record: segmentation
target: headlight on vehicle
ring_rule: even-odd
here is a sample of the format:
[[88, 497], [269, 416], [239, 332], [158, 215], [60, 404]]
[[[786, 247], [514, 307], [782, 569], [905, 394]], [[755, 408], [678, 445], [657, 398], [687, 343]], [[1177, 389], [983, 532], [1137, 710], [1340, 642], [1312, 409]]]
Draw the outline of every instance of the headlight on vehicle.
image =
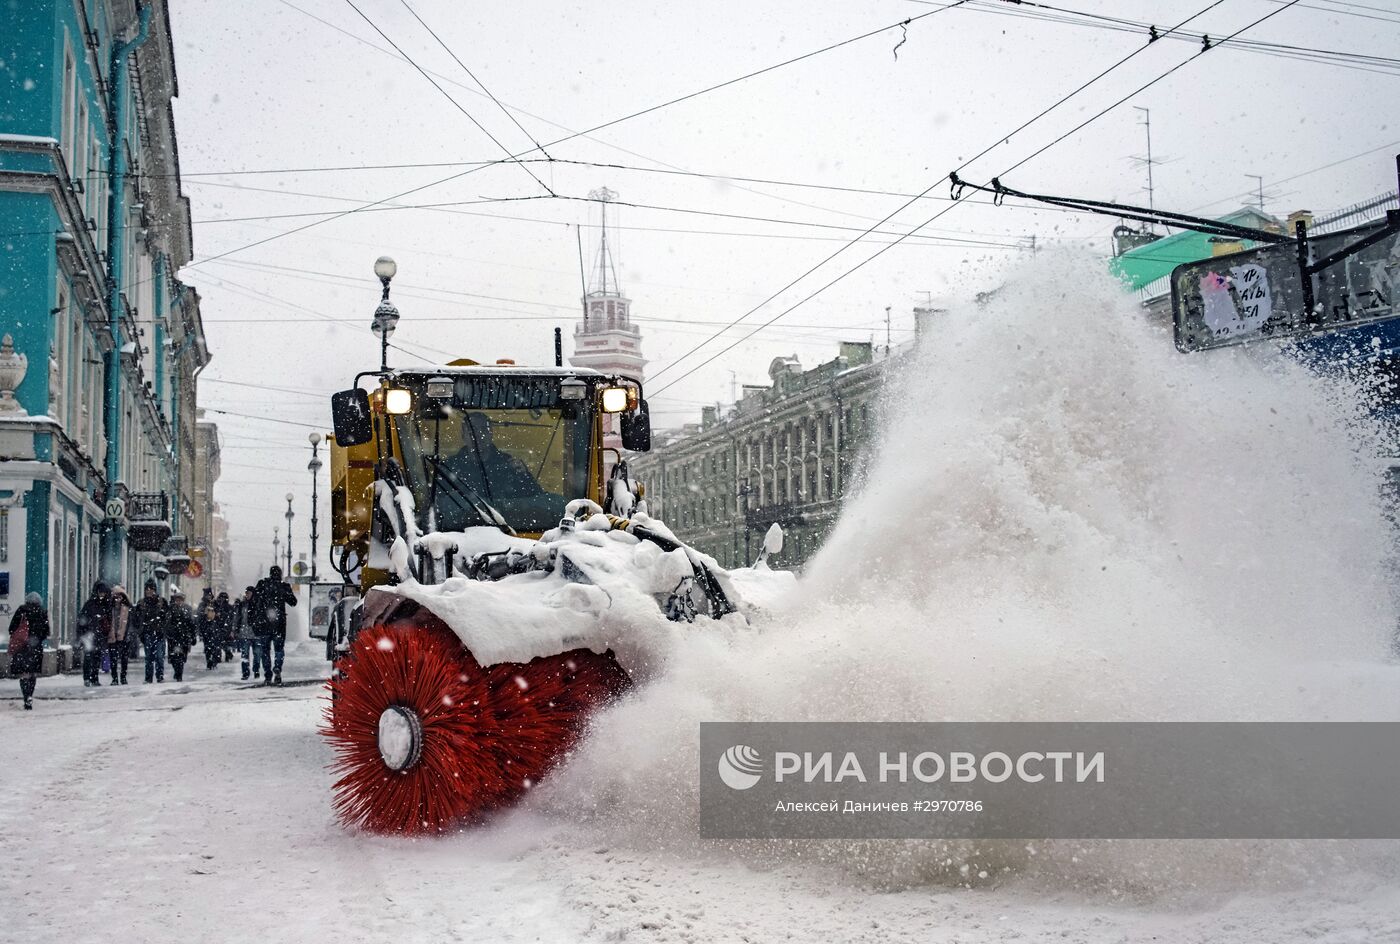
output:
[[454, 392], [454, 380], [449, 377], [432, 377], [426, 383], [426, 396], [431, 400], [450, 399]]
[[384, 398], [385, 412], [389, 414], [400, 415], [409, 413], [412, 409], [413, 399], [410, 390], [403, 388], [386, 388]]
[[601, 390], [601, 409], [607, 413], [618, 413], [626, 411], [628, 404], [628, 394], [625, 387], [606, 387]]

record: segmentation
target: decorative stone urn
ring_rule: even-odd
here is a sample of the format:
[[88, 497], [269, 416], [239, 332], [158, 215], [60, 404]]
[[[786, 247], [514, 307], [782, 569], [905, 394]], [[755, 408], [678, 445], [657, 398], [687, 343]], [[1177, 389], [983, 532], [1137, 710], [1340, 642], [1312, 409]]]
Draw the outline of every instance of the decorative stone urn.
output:
[[21, 416], [28, 413], [14, 396], [14, 392], [26, 375], [28, 363], [26, 355], [18, 352], [14, 349], [12, 336], [7, 333], [0, 342], [0, 415]]

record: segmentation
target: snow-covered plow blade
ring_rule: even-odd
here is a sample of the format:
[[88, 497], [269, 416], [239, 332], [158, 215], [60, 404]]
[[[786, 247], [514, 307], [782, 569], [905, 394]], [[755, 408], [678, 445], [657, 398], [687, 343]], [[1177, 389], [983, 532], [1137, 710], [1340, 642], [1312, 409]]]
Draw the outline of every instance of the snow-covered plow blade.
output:
[[365, 613], [367, 625], [353, 642], [346, 671], [331, 682], [332, 696], [325, 732], [336, 752], [335, 810], [344, 824], [380, 833], [433, 833], [520, 799], [576, 742], [589, 711], [624, 690], [631, 683], [612, 655], [578, 649], [521, 663], [503, 662], [484, 668], [451, 629], [425, 607], [392, 593], [374, 593], [371, 600], [378, 612]]
[[424, 536], [414, 548], [432, 558], [422, 569], [456, 574], [427, 585], [414, 579], [372, 589], [365, 599], [357, 634], [337, 667], [323, 729], [336, 754], [335, 810], [344, 824], [376, 833], [436, 833], [515, 802], [565, 757], [584, 732], [590, 714], [626, 690], [680, 625], [735, 620], [744, 625], [752, 609], [739, 595], [762, 596], [758, 587], [782, 588], [792, 576], [765, 570], [726, 573], [711, 559], [678, 542], [661, 523], [640, 515], [629, 521], [595, 513], [572, 528], [555, 530], [536, 541], [507, 536], [494, 529]]

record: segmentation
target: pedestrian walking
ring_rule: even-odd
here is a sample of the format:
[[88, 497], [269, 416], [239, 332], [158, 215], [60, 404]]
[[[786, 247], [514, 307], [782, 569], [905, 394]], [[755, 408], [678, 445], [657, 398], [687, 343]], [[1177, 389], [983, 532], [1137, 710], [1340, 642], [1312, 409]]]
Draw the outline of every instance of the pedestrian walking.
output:
[[128, 656], [128, 644], [127, 639], [131, 606], [124, 587], [116, 585], [111, 590], [111, 615], [106, 641], [111, 677], [110, 685], [127, 684]]
[[[287, 624], [286, 605], [297, 606], [296, 598], [290, 586], [282, 580], [282, 572], [279, 566], [274, 565], [269, 570], [268, 576], [260, 580], [255, 588], [253, 606], [255, 636], [263, 649], [264, 685], [282, 685], [281, 671], [283, 665]], [[270, 646], [274, 657], [270, 669], [267, 664], [267, 651]]]
[[226, 591], [221, 591], [214, 602], [223, 662], [232, 663], [234, 655], [232, 648], [234, 644], [233, 606]]
[[194, 615], [190, 608], [185, 602], [185, 594], [177, 589], [172, 595], [164, 623], [169, 659], [175, 681], [182, 681], [186, 659], [197, 640], [198, 632]]
[[206, 587], [195, 615], [198, 639], [202, 644], [206, 666], [206, 670], [213, 670], [221, 661], [221, 648], [218, 636], [217, 618], [212, 591]]
[[91, 595], [81, 608], [78, 617], [77, 639], [82, 652], [82, 670], [85, 687], [100, 686], [101, 661], [110, 626], [112, 603], [109, 585], [99, 580], [94, 585]]
[[37, 592], [29, 592], [24, 601], [16, 610], [9, 624], [9, 674], [19, 680], [24, 710], [32, 710], [32, 701], [36, 686], [36, 677], [42, 670], [42, 655], [43, 645], [50, 633], [49, 617]]
[[145, 583], [142, 598], [133, 609], [127, 632], [136, 636], [144, 650], [145, 660], [145, 683], [164, 682], [165, 638], [165, 620], [167, 605], [159, 595], [158, 586], [154, 579], [148, 579]]
[[254, 651], [256, 638], [252, 623], [251, 603], [254, 595], [254, 586], [248, 586], [242, 596], [235, 602], [233, 612], [233, 625], [241, 656], [242, 680], [250, 679], [250, 654], [253, 654], [252, 678], [258, 678], [259, 659]]

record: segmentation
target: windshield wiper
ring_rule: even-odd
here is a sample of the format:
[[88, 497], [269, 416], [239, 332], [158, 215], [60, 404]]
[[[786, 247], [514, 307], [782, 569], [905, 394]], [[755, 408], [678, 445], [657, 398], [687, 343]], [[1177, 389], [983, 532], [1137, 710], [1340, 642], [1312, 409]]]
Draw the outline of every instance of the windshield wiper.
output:
[[446, 467], [441, 458], [435, 455], [426, 455], [423, 460], [432, 465], [436, 477], [441, 479], [465, 500], [485, 524], [499, 529], [513, 536], [517, 533], [508, 523], [497, 509], [482, 498], [472, 489], [460, 481], [451, 470]]

